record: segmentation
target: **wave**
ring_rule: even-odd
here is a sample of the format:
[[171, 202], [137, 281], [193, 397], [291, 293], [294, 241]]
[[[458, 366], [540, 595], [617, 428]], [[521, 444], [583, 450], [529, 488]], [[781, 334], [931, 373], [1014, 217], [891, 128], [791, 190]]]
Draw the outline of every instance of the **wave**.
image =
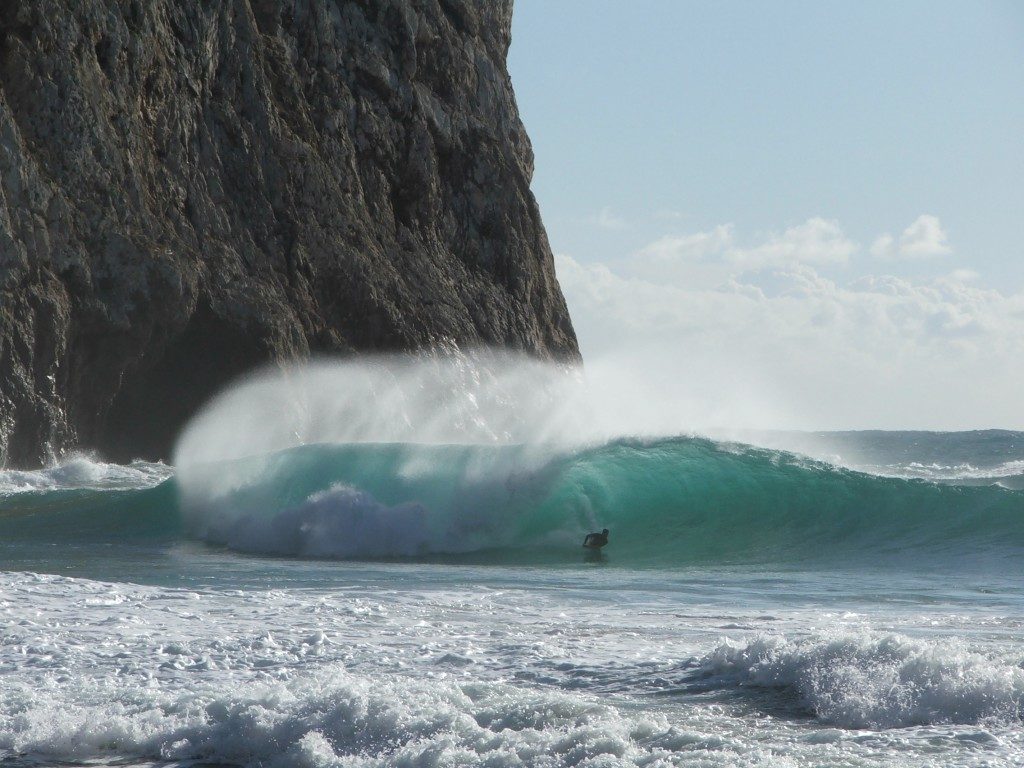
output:
[[394, 445], [308, 446], [214, 470], [185, 484], [186, 527], [199, 538], [246, 552], [321, 557], [358, 557], [454, 555], [484, 551], [508, 559], [577, 559], [584, 533], [607, 526], [612, 532], [608, 553], [615, 563], [662, 565], [717, 562], [837, 560], [922, 554], [995, 556], [1003, 547], [1024, 548], [1024, 493], [996, 487], [959, 487], [861, 474], [782, 453], [692, 438], [654, 441], [622, 441], [544, 457], [535, 447]]
[[696, 677], [705, 688], [731, 688], [776, 689], [791, 692], [808, 712], [821, 721], [841, 727], [882, 729], [943, 724], [1017, 723], [1024, 715], [1024, 670], [1018, 662], [972, 651], [957, 644], [928, 642], [899, 635], [840, 634], [830, 637], [814, 637], [794, 641], [779, 637], [763, 637], [746, 644], [726, 642], [700, 660]]
[[915, 461], [904, 465], [866, 466], [864, 470], [878, 475], [919, 479], [958, 485], [995, 485], [1014, 490], [1024, 490], [1024, 460], [1012, 460], [990, 467], [979, 467], [969, 463], [951, 465], [938, 463], [924, 464]]
[[92, 479], [79, 483], [62, 481], [48, 485], [44, 480], [33, 478], [31, 489], [0, 492], [0, 543], [11, 544], [26, 541], [44, 542], [58, 545], [89, 542], [122, 543], [133, 541], [169, 540], [181, 535], [182, 531], [176, 484], [173, 477], [157, 482], [153, 472], [125, 483], [125, 487], [98, 487]]
[[124, 764], [251, 766], [322, 768], [342, 765], [357, 768], [481, 765], [512, 768], [519, 766], [639, 766], [683, 764], [725, 768], [739, 765], [760, 766], [803, 763], [810, 755], [816, 764], [833, 764], [836, 758], [849, 759], [850, 747], [842, 744], [803, 744], [783, 733], [771, 744], [775, 759], [766, 758], [763, 738], [751, 740], [747, 731], [722, 728], [721, 722], [697, 713], [684, 718], [646, 709], [622, 710], [584, 694], [524, 689], [507, 683], [467, 682], [444, 676], [425, 680], [398, 676], [358, 675], [335, 665], [312, 675], [263, 683], [209, 685], [199, 680], [189, 692], [163, 693], [157, 685], [112, 692], [108, 684], [92, 683], [73, 693], [62, 690], [45, 699], [32, 691], [11, 693], [28, 701], [14, 716], [0, 722], [0, 761], [11, 765], [78, 764], [90, 760]]
[[817, 432], [769, 431], [735, 431], [728, 433], [716, 433], [715, 437], [790, 452], [871, 475], [912, 479], [955, 485], [999, 485], [1007, 489], [1024, 490], [1024, 433], [995, 429], [957, 432], [889, 431]]
[[0, 497], [0, 536], [72, 540], [187, 536], [242, 552], [317, 558], [460, 558], [511, 562], [579, 562], [583, 534], [606, 526], [612, 530], [607, 563], [668, 568], [690, 564], [770, 562], [815, 563], [915, 562], [918, 558], [973, 560], [998, 566], [1002, 557], [1017, 559], [1024, 548], [1024, 493], [995, 486], [965, 487], [862, 474], [779, 452], [694, 438], [651, 441], [624, 440], [578, 450], [545, 452], [535, 446], [309, 445], [258, 458], [200, 467], [142, 489], [63, 488]]
[[519, 765], [542, 761], [553, 766], [575, 765], [588, 756], [634, 752], [639, 759], [686, 737], [659, 718], [647, 725], [622, 718], [610, 707], [583, 698], [554, 693], [535, 694], [500, 685], [471, 685], [437, 680], [377, 679], [330, 669], [321, 675], [272, 684], [246, 686], [243, 690], [219, 689], [175, 696], [142, 691], [112, 696], [109, 690], [79, 693], [77, 702], [35, 703], [0, 731], [0, 751], [62, 761], [121, 755], [176, 764], [304, 766], [457, 765], [468, 764]]
[[[856, 733], [844, 734], [832, 728], [786, 728], [791, 719], [737, 718], [726, 728], [711, 706], [671, 712], [653, 706], [617, 707], [587, 693], [530, 688], [501, 681], [470, 681], [446, 674], [367, 675], [331, 663], [309, 672], [253, 681], [237, 674], [217, 675], [208, 666], [185, 677], [127, 678], [113, 689], [107, 680], [87, 675], [40, 691], [36, 681], [12, 681], [5, 691], [6, 703], [0, 710], [0, 763], [15, 764], [152, 761], [167, 764], [302, 766], [459, 765], [554, 765], [697, 763], [701, 765], [766, 765], [765, 746], [785, 763], [844, 764], [859, 756], [921, 752], [933, 763], [962, 753], [962, 739], [986, 746], [985, 764], [1017, 764], [1014, 743], [999, 744], [1020, 723], [1024, 670], [1003, 659], [906, 637], [858, 635], [798, 640], [765, 637], [745, 645], [723, 644], [700, 661], [706, 686], [792, 689], [821, 725], [850, 729], [908, 729], [917, 726], [979, 726], [983, 728], [874, 732], [866, 743]], [[302, 642], [323, 643], [322, 634]]]
[[73, 455], [59, 463], [40, 470], [0, 470], [0, 497], [33, 492], [43, 492], [67, 490], [133, 490], [155, 486], [168, 479], [172, 474], [172, 468], [160, 462], [135, 461], [127, 465], [100, 462], [86, 455]]

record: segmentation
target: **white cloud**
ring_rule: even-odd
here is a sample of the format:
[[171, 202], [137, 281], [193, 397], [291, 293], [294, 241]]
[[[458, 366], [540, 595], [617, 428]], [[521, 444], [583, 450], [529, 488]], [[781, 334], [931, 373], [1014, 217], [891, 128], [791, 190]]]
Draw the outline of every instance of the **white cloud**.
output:
[[[858, 243], [847, 237], [838, 221], [819, 217], [813, 217], [782, 232], [771, 232], [754, 241], [739, 242], [733, 224], [721, 224], [710, 230], [680, 235], [665, 235], [633, 253], [633, 264], [662, 265], [707, 263], [731, 265], [730, 274], [770, 269], [786, 269], [801, 264], [824, 266], [847, 264], [860, 250]], [[910, 259], [952, 254], [946, 233], [938, 217], [923, 213], [904, 230], [898, 240], [886, 232], [875, 239], [869, 249], [870, 254], [879, 258], [904, 257]], [[614, 228], [625, 225], [606, 208], [593, 222], [605, 228]]]
[[710, 230], [691, 234], [664, 236], [652, 242], [635, 253], [632, 260], [635, 265], [687, 265], [688, 270], [698, 263], [726, 265], [729, 269], [719, 272], [723, 278], [729, 275], [772, 268], [792, 267], [798, 264], [845, 264], [859, 246], [845, 236], [838, 222], [816, 217], [778, 233], [769, 233], [758, 242], [743, 245], [737, 242], [733, 225], [724, 223]]
[[883, 258], [891, 258], [897, 256], [908, 258], [926, 258], [951, 254], [953, 249], [949, 246], [947, 235], [938, 217], [928, 214], [922, 214], [904, 230], [897, 243], [893, 237], [887, 233], [877, 238], [871, 248], [872, 255]]
[[918, 257], [925, 257], [949, 254], [951, 250], [947, 241], [947, 236], [941, 225], [939, 218], [933, 215], [923, 214], [905, 229], [900, 239], [900, 253], [905, 256]]
[[976, 282], [980, 277], [979, 273], [970, 269], [955, 269], [945, 277], [947, 280], [958, 283]]
[[[686, 278], [703, 267], [699, 260], [676, 259], [674, 282], [637, 275], [631, 261], [614, 270], [603, 264], [589, 265], [560, 254], [555, 261], [588, 367], [614, 359], [613, 368], [635, 372], [649, 382], [660, 382], [662, 392], [644, 397], [687, 403], [679, 418], [685, 428], [925, 428], [1024, 427], [1019, 388], [1024, 376], [1024, 293], [1010, 295], [977, 286], [966, 270], [923, 282], [878, 274], [845, 283], [822, 277], [800, 249], [808, 244], [833, 243], [833, 255], [820, 263], [835, 263], [850, 248], [837, 225], [813, 219], [816, 224], [787, 240], [786, 233], [763, 244], [751, 264], [785, 263], [773, 271], [773, 290], [766, 293], [757, 272], [741, 272], [714, 285]], [[687, 243], [665, 252], [690, 254], [697, 245]], [[735, 252], [727, 246], [719, 255]]]
[[893, 254], [895, 243], [894, 239], [891, 234], [886, 233], [878, 237], [871, 246], [870, 252], [873, 256], [881, 258], [887, 257]]
[[653, 219], [670, 220], [677, 221], [685, 219], [686, 215], [681, 211], [670, 209], [660, 209], [653, 214]]
[[838, 222], [815, 217], [799, 225], [786, 229], [781, 235], [776, 233], [770, 234], [764, 243], [750, 248], [734, 248], [726, 255], [729, 260], [745, 268], [784, 267], [800, 263], [813, 264], [845, 264], [851, 255], [857, 251], [858, 245], [845, 236]]
[[658, 284], [681, 284], [691, 289], [699, 287], [716, 287], [727, 281], [737, 268], [725, 261], [724, 255], [733, 244], [734, 238], [732, 225], [718, 225], [709, 231], [677, 236], [666, 236], [654, 241], [633, 254], [620, 265], [624, 273]]
[[634, 257], [639, 260], [650, 260], [658, 262], [672, 262], [702, 259], [721, 253], [733, 243], [733, 225], [718, 225], [710, 231], [680, 236], [665, 236], [649, 244], [636, 253]]

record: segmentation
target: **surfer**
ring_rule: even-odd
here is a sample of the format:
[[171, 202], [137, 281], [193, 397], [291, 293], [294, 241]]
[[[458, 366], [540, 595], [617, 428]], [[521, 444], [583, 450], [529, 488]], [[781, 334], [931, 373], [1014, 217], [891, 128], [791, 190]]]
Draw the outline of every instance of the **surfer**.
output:
[[608, 539], [609, 529], [605, 528], [599, 533], [590, 533], [584, 538], [583, 547], [594, 550], [599, 550], [608, 544]]

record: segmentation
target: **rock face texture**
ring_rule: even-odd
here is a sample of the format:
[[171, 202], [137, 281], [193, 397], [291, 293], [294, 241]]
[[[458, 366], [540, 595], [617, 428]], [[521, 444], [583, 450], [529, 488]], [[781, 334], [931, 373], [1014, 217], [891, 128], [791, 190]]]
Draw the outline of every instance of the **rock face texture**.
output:
[[95, 448], [111, 459], [167, 457], [177, 431], [201, 403], [227, 381], [257, 364], [325, 353], [422, 348], [440, 343], [501, 345], [567, 361], [578, 359], [578, 349], [535, 200], [529, 190], [533, 154], [517, 112], [505, 61], [510, 40], [511, 0], [5, 0], [0, 6], [0, 464], [32, 465], [75, 446]]

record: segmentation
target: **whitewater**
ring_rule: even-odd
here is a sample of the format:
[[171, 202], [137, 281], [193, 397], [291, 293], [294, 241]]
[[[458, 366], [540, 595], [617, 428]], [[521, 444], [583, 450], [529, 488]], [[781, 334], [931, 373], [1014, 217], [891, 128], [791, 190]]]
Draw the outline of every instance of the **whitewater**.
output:
[[[251, 377], [218, 397], [182, 434], [173, 462], [116, 465], [80, 455], [38, 471], [0, 471], [0, 765], [242, 766], [613, 766], [1012, 766], [1024, 763], [1024, 434], [1006, 431], [963, 433], [690, 433], [665, 403], [631, 402], [622, 392], [526, 361], [458, 357], [327, 364]], [[586, 531], [610, 527], [610, 545], [602, 556], [587, 555], [579, 544]]]

